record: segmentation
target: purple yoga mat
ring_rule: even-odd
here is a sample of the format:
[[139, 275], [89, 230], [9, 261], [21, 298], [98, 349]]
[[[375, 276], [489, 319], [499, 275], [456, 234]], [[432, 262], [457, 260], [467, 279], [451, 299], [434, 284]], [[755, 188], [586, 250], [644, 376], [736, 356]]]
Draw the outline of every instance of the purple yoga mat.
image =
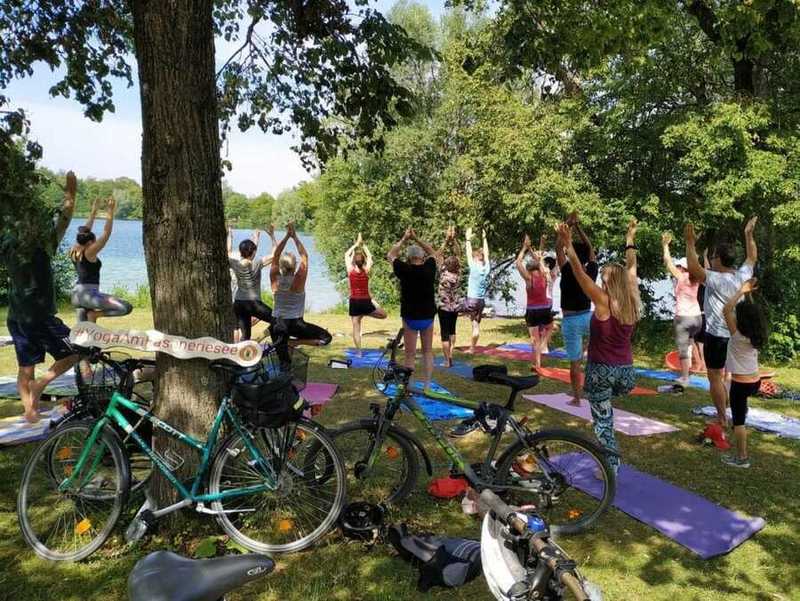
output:
[[[630, 436], [644, 436], [679, 431], [676, 427], [629, 412], [614, 408], [614, 422], [615, 430]], [[563, 412], [588, 421], [592, 420], [590, 407], [588, 401], [582, 400], [580, 408], [567, 404], [572, 399], [568, 394], [559, 393], [557, 394], [523, 395], [523, 398]]]
[[[762, 529], [766, 523], [762, 518], [751, 518], [715, 504], [705, 498], [623, 464], [617, 476], [617, 488], [613, 506], [655, 529], [705, 559], [728, 553]], [[588, 456], [578, 457], [576, 452], [557, 457], [556, 462], [569, 462], [572, 485], [596, 497], [600, 496], [601, 484], [593, 475], [594, 461]]]
[[310, 405], [319, 405], [327, 403], [333, 396], [336, 392], [338, 388], [338, 384], [310, 382], [309, 381], [303, 389], [300, 394]]

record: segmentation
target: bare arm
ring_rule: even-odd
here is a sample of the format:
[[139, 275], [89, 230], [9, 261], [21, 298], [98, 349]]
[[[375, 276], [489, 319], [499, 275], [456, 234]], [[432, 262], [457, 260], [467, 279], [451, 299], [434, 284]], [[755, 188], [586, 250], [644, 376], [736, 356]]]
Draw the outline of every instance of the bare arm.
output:
[[418, 237], [412, 228], [412, 237], [413, 239], [427, 255], [432, 257], [439, 262], [439, 253], [429, 244], [423, 240]]
[[557, 234], [555, 245], [556, 257], [557, 264], [560, 270], [567, 263], [567, 259], [562, 241], [559, 232], [559, 226], [554, 226]]
[[746, 246], [746, 258], [745, 263], [751, 267], [751, 268], [755, 266], [758, 257], [757, 246], [754, 236], [754, 230], [758, 217], [752, 217], [746, 225], [744, 230]]
[[676, 279], [680, 279], [681, 274], [680, 272], [673, 263], [670, 251], [670, 243], [672, 239], [671, 234], [665, 232], [662, 235], [662, 253], [665, 266], [668, 272]]
[[737, 331], [737, 323], [735, 313], [735, 308], [742, 297], [758, 289], [758, 282], [756, 278], [751, 278], [743, 283], [739, 289], [726, 303], [723, 308], [723, 315], [730, 333], [733, 334]]
[[576, 221], [574, 226], [582, 242], [588, 247], [589, 251], [588, 255], [589, 257], [589, 262], [593, 262], [596, 261], [596, 256], [595, 251], [588, 237], [578, 222]]
[[485, 230], [485, 228], [482, 232], [482, 243], [483, 247], [484, 261], [486, 265], [490, 265], [490, 261], [489, 248]]
[[116, 202], [114, 198], [110, 197], [107, 202], [108, 211], [103, 232], [97, 239], [88, 246], [84, 252], [84, 256], [89, 260], [94, 260], [107, 243], [113, 230], [113, 225]]
[[524, 262], [525, 256], [530, 247], [530, 241], [527, 234], [524, 239], [516, 259], [515, 264], [518, 271], [523, 280], [528, 284], [530, 279], [528, 271], [525, 268]]
[[472, 264], [472, 244], [471, 240], [472, 236], [472, 229], [467, 227], [465, 234], [465, 242], [466, 258], [468, 266]]
[[346, 268], [348, 273], [354, 269], [353, 256], [357, 247], [357, 242], [350, 247], [346, 251], [344, 257]]
[[77, 178], [73, 172], [69, 171], [66, 175], [66, 182], [64, 198], [59, 216], [56, 221], [55, 228], [55, 238], [56, 244], [60, 243], [64, 236], [71, 220], [74, 211], [77, 189]]
[[626, 234], [626, 271], [628, 278], [628, 283], [631, 294], [638, 298], [639, 293], [637, 268], [638, 264], [637, 257], [637, 252], [635, 248], [635, 237], [638, 223], [634, 218], [630, 220]]
[[387, 259], [393, 263], [399, 256], [401, 250], [406, 241], [411, 237], [411, 228], [407, 228], [406, 232], [404, 234], [390, 249], [387, 254]]
[[278, 258], [282, 255], [290, 236], [288, 229], [284, 237], [273, 250], [273, 260], [270, 267], [270, 279], [273, 292], [277, 289], [277, 278], [279, 274], [279, 263]]
[[696, 250], [696, 235], [692, 223], [687, 223], [685, 227], [686, 248], [687, 266], [692, 277], [698, 282], [702, 284], [706, 281], [706, 271], [700, 264]]
[[87, 229], [91, 230], [93, 228], [98, 208], [98, 199], [95, 199], [92, 204], [89, 216], [85, 224], [84, 225]]

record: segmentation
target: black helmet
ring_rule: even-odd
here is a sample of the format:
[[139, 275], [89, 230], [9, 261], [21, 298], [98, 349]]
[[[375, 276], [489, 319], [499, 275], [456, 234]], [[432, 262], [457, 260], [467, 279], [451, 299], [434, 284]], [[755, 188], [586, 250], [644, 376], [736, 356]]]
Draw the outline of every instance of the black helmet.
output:
[[367, 502], [360, 501], [347, 504], [342, 510], [338, 520], [339, 526], [343, 534], [347, 538], [369, 542], [375, 542], [382, 533], [385, 513], [385, 508], [381, 505], [372, 504]]

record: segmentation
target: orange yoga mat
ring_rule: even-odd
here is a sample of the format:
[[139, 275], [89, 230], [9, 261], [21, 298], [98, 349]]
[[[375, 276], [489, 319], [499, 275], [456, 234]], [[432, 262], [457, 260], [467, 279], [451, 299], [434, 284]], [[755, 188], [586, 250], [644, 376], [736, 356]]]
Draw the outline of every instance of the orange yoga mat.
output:
[[[569, 384], [570, 382], [570, 376], [569, 369], [564, 368], [542, 367], [537, 370], [540, 375], [547, 378], [557, 380]], [[634, 395], [654, 395], [658, 393], [655, 390], [636, 386], [630, 393]]]

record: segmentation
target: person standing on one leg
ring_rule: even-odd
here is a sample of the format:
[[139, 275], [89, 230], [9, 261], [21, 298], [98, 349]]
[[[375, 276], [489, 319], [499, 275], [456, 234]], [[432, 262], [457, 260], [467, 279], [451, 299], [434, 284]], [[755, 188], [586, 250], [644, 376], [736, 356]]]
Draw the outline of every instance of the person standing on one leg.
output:
[[[515, 264], [520, 275], [525, 282], [527, 299], [525, 319], [531, 341], [534, 358], [531, 370], [535, 371], [541, 367], [541, 356], [543, 349], [543, 343], [547, 338], [547, 332], [551, 327], [553, 319], [552, 312], [552, 305], [547, 296], [547, 291], [550, 284], [550, 273], [542, 259], [540, 252], [533, 251], [529, 236], [525, 235], [522, 246], [518, 254]], [[544, 335], [540, 332], [540, 328], [545, 328]]]
[[[547, 296], [553, 318], [558, 314], [553, 310], [554, 300], [554, 287], [557, 279], [560, 275], [556, 258], [555, 256], [547, 256], [545, 253], [547, 246], [547, 238], [546, 234], [541, 234], [539, 249], [543, 257], [543, 262], [550, 274], [549, 283], [547, 290]], [[556, 325], [555, 321], [551, 321], [550, 325], [539, 328], [542, 339], [542, 354], [549, 354], [550, 342], [553, 334], [556, 329]]]
[[[570, 379], [573, 397], [569, 404], [579, 407], [583, 391], [582, 361], [584, 352], [584, 342], [589, 333], [591, 317], [591, 300], [577, 282], [574, 265], [569, 261], [564, 248], [557, 242], [556, 246], [557, 260], [561, 273], [560, 289], [562, 316], [562, 333], [568, 358], [570, 362]], [[572, 212], [565, 225], [570, 229], [570, 235], [574, 231], [581, 240], [572, 244], [580, 263], [582, 270], [592, 281], [596, 280], [599, 270], [594, 250], [587, 236], [580, 225], [577, 212]], [[559, 236], [559, 241], [564, 237]]]
[[480, 328], [488, 287], [491, 268], [489, 254], [489, 249], [485, 230], [482, 230], [482, 248], [472, 249], [472, 228], [466, 228], [466, 253], [469, 269], [467, 299], [465, 305], [466, 312], [470, 317], [472, 328], [471, 342], [469, 352], [474, 353], [480, 336]]
[[[410, 369], [415, 368], [417, 337], [421, 340], [424, 362], [424, 389], [429, 390], [433, 369], [433, 350], [432, 346], [434, 318], [436, 314], [435, 293], [435, 284], [437, 268], [436, 252], [430, 245], [419, 239], [412, 228], [408, 228], [403, 236], [388, 252], [387, 256], [400, 283], [401, 309], [404, 332], [404, 366]], [[406, 250], [407, 261], [400, 260], [399, 256], [405, 244], [409, 244]]]
[[631, 220], [626, 233], [625, 266], [614, 263], [604, 266], [601, 275], [601, 287], [584, 270], [583, 263], [572, 243], [572, 233], [569, 224], [563, 224], [558, 228], [561, 242], [578, 284], [595, 304], [595, 311], [591, 318], [588, 357], [586, 369], [586, 390], [591, 410], [595, 434], [602, 445], [610, 452], [608, 462], [616, 474], [620, 465], [619, 451], [614, 430], [612, 398], [631, 392], [635, 383], [635, 373], [633, 369], [632, 338], [635, 326], [640, 317], [640, 299], [638, 283], [635, 238], [637, 225], [635, 220]]
[[752, 277], [757, 257], [757, 248], [754, 237], [754, 229], [758, 218], [754, 217], [747, 222], [744, 231], [746, 246], [746, 260], [740, 268], [735, 268], [735, 251], [733, 246], [727, 243], [720, 243], [715, 246], [710, 258], [711, 269], [707, 270], [700, 264], [696, 250], [696, 235], [692, 223], [687, 224], [685, 229], [686, 251], [689, 273], [700, 283], [706, 286], [705, 297], [706, 330], [704, 349], [704, 354], [710, 386], [710, 393], [716, 409], [718, 421], [724, 429], [727, 424], [726, 408], [728, 403], [728, 394], [725, 384], [725, 365], [730, 334], [723, 315], [723, 308], [744, 282]]
[[353, 340], [359, 356], [361, 356], [361, 325], [363, 317], [367, 316], [379, 319], [384, 319], [388, 316], [385, 311], [373, 301], [369, 288], [369, 276], [373, 263], [372, 255], [359, 233], [356, 242], [345, 252], [345, 262], [350, 288], [349, 309], [353, 330]]
[[[233, 253], [233, 232], [229, 227], [227, 241], [227, 248], [230, 268], [236, 280], [236, 284], [233, 307], [240, 333], [239, 340], [245, 341], [251, 339], [251, 330], [254, 317], [268, 324], [272, 324], [273, 316], [272, 309], [261, 300], [261, 277], [263, 268], [270, 265], [274, 259], [272, 253], [256, 259], [256, 254], [260, 237], [260, 231], [256, 230], [253, 237], [255, 241], [248, 239], [243, 240], [239, 245], [239, 252], [238, 256]], [[272, 241], [273, 251], [276, 245], [274, 234], [274, 228], [270, 226], [268, 233]]]
[[463, 300], [461, 290], [461, 268], [458, 256], [461, 252], [455, 236], [455, 226], [450, 226], [447, 231], [444, 243], [437, 258], [441, 261], [438, 294], [438, 314], [440, 329], [442, 349], [445, 361], [445, 365], [448, 369], [453, 366], [452, 354], [456, 343], [456, 326], [459, 311], [463, 308]]
[[758, 352], [766, 343], [768, 335], [764, 315], [759, 306], [750, 298], [742, 299], [757, 289], [757, 280], [753, 278], [742, 284], [738, 291], [728, 300], [723, 309], [726, 324], [731, 335], [727, 349], [726, 369], [731, 375], [730, 400], [734, 437], [736, 445], [736, 454], [722, 456], [722, 462], [733, 467], [750, 468], [750, 463], [747, 445], [747, 434], [745, 424], [748, 408], [747, 403], [748, 397], [756, 395], [760, 388], [760, 378], [758, 360]]
[[[54, 225], [37, 240], [18, 240], [10, 251], [0, 254], [8, 272], [9, 283], [7, 327], [14, 343], [18, 366], [18, 388], [24, 408], [24, 418], [33, 424], [41, 419], [38, 412], [39, 399], [46, 386], [77, 363], [78, 357], [69, 342], [70, 330], [56, 315], [55, 290], [51, 259], [68, 227], [74, 210], [77, 182], [75, 175], [71, 171], [67, 173], [64, 201]], [[56, 360], [40, 380], [35, 380], [35, 366], [44, 361], [45, 353], [49, 353]]]
[[702, 313], [698, 299], [699, 282], [688, 272], [686, 259], [673, 262], [670, 251], [670, 243], [673, 237], [668, 233], [663, 233], [662, 238], [662, 249], [665, 266], [669, 274], [675, 278], [674, 293], [676, 301], [674, 320], [674, 328], [676, 344], [679, 353], [681, 369], [681, 376], [677, 381], [683, 388], [689, 385], [689, 375], [696, 338], [702, 329], [703, 325]]

